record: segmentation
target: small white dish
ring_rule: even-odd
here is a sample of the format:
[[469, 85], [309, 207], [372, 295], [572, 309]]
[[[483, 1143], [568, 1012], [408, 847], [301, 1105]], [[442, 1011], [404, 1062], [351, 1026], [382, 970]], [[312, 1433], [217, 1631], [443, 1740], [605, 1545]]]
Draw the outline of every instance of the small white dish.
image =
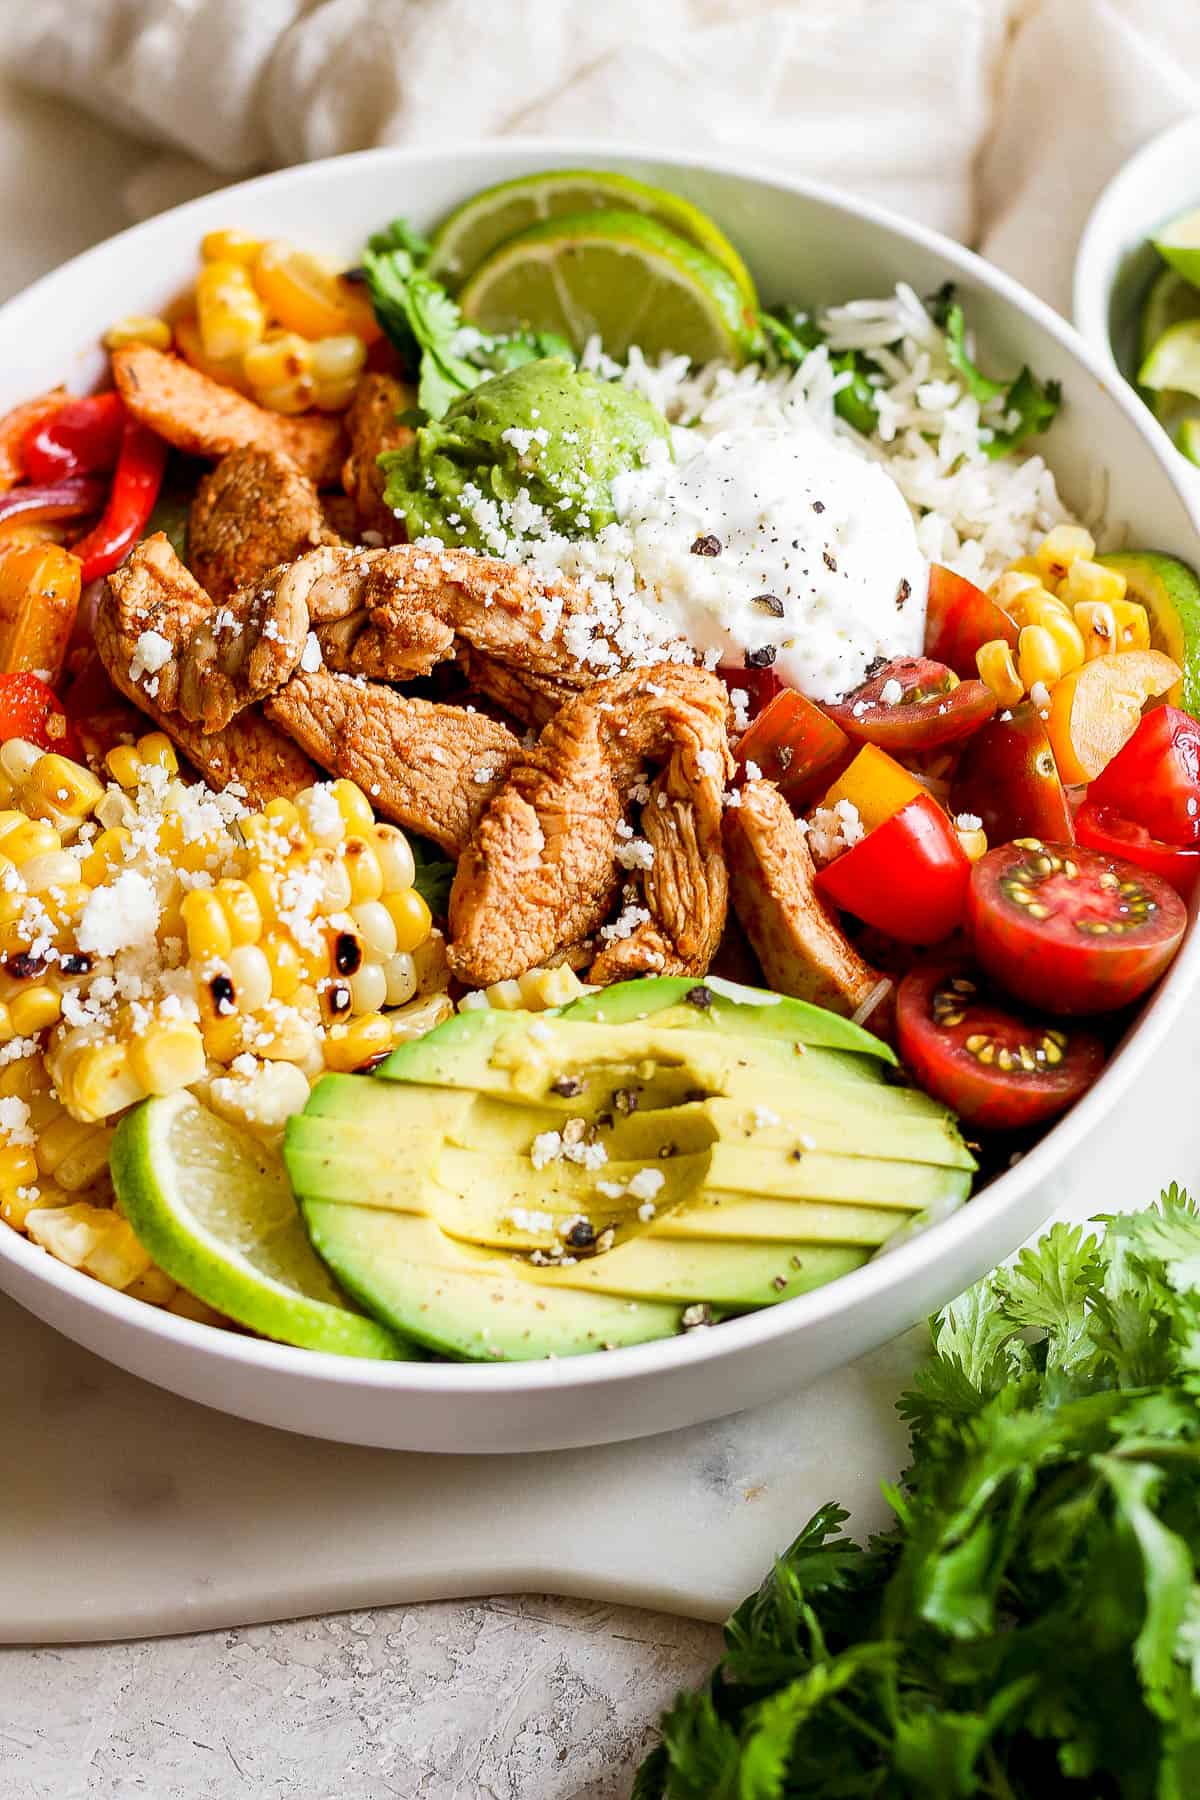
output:
[[[1151, 282], [1164, 264], [1150, 241], [1151, 233], [1174, 217], [1200, 204], [1200, 113], [1182, 119], [1142, 147], [1105, 187], [1090, 213], [1080, 239], [1073, 271], [1073, 322], [1102, 364], [1133, 384], [1140, 359], [1138, 336], [1141, 305]], [[1200, 488], [1200, 471], [1177, 451], [1185, 476]], [[1147, 408], [1156, 432], [1163, 430]]]
[[[115, 1292], [56, 1261], [14, 1232], [0, 1228], [0, 1287], [52, 1326], [115, 1364], [188, 1398], [283, 1429], [349, 1442], [415, 1450], [506, 1453], [612, 1442], [679, 1427], [777, 1398], [894, 1337], [997, 1264], [1062, 1206], [1122, 1206], [1129, 1194], [1097, 1192], [1080, 1170], [1082, 1146], [1117, 1110], [1200, 982], [1200, 934], [1193, 923], [1180, 955], [1093, 1089], [1020, 1161], [955, 1215], [851, 1274], [802, 1298], [672, 1340], [577, 1358], [513, 1364], [373, 1363], [289, 1348], [184, 1320]], [[429, 150], [380, 150], [292, 168], [191, 202], [116, 237], [60, 268], [0, 309], [0, 411], [64, 378], [82, 390], [104, 373], [99, 337], [122, 314], [157, 312], [194, 276], [199, 238], [210, 229], [235, 226], [262, 237], [285, 236], [351, 262], [369, 233], [400, 212], [426, 228], [455, 203], [485, 185], [542, 168], [610, 167], [675, 190], [710, 212], [736, 240], [768, 301], [787, 299], [809, 306], [889, 291], [901, 279], [926, 294], [952, 279], [996, 368], [1028, 366], [1063, 386], [1064, 406], [1042, 445], [1068, 503], [1085, 513], [1103, 476], [1113, 515], [1128, 524], [1129, 539], [1200, 563], [1200, 519], [1179, 458], [1104, 351], [1089, 348], [1058, 314], [1007, 276], [940, 235], [826, 188], [695, 154], [666, 155], [587, 140], [513, 140]]]

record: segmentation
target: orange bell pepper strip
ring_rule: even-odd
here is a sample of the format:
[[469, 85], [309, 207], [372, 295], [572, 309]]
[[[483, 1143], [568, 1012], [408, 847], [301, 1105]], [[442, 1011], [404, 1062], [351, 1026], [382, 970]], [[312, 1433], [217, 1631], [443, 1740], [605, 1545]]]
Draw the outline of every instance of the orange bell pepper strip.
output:
[[55, 543], [44, 542], [30, 545], [17, 543], [0, 548], [0, 670], [6, 673], [32, 671], [53, 686], [60, 675], [75, 621], [81, 594], [81, 564], [79, 558]]
[[913, 800], [927, 793], [927, 789], [885, 751], [869, 743], [861, 749], [849, 766], [830, 788], [821, 803], [825, 807], [832, 807], [842, 800], [849, 800], [856, 808], [865, 830], [869, 833]]

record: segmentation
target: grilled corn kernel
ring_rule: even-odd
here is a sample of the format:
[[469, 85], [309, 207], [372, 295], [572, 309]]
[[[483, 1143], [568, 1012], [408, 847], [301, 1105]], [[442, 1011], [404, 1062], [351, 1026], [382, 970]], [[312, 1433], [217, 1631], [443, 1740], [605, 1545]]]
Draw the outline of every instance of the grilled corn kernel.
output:
[[58, 1208], [35, 1207], [26, 1216], [25, 1227], [30, 1238], [58, 1260], [74, 1268], [81, 1268], [87, 1257], [94, 1252], [113, 1224], [110, 1209], [96, 1207], [87, 1202], [80, 1201]]
[[1043, 578], [1049, 586], [1054, 586], [1066, 576], [1072, 564], [1080, 558], [1094, 559], [1096, 546], [1093, 537], [1082, 527], [1063, 524], [1056, 527], [1048, 534], [1034, 553], [1034, 561]]
[[378, 900], [384, 891], [383, 873], [374, 845], [368, 838], [361, 836], [349, 836], [343, 846], [344, 865], [350, 880], [352, 905]]
[[251, 945], [257, 943], [263, 931], [263, 920], [260, 905], [252, 889], [242, 880], [226, 878], [218, 882], [213, 893], [225, 917], [233, 945]]
[[1017, 660], [1021, 684], [1027, 690], [1040, 681], [1051, 688], [1066, 671], [1059, 646], [1050, 630], [1046, 626], [1032, 625], [1022, 628], [1019, 639]]
[[228, 965], [230, 976], [233, 982], [237, 1007], [244, 1012], [256, 1012], [272, 998], [272, 982], [271, 967], [265, 954], [257, 945], [243, 944], [235, 947], [229, 954]]
[[453, 1015], [455, 1006], [445, 992], [418, 998], [387, 1015], [391, 1027], [393, 1044], [398, 1044], [423, 1035]]
[[105, 333], [103, 339], [104, 346], [111, 351], [134, 345], [145, 345], [161, 351], [169, 350], [172, 342], [172, 331], [167, 321], [159, 317], [146, 315], [127, 315], [114, 323]]
[[1025, 595], [1045, 593], [1040, 575], [1011, 567], [992, 582], [988, 590], [990, 597], [1017, 619]]
[[1100, 601], [1081, 601], [1074, 605], [1073, 616], [1083, 638], [1085, 650], [1085, 659], [1089, 661], [1101, 656], [1113, 655], [1117, 648], [1117, 628], [1112, 604]]
[[244, 264], [233, 261], [209, 261], [202, 267], [195, 284], [196, 313], [205, 356], [221, 361], [242, 357], [245, 368], [245, 354], [261, 342], [267, 325], [266, 312]]
[[44, 752], [28, 741], [19, 737], [6, 739], [0, 747], [0, 766], [11, 782], [19, 787], [28, 779]]
[[205, 261], [218, 262], [234, 262], [249, 266], [255, 262], [263, 246], [262, 240], [235, 229], [218, 229], [206, 233], [201, 241], [201, 255]]
[[981, 826], [963, 827], [956, 823], [955, 832], [959, 845], [970, 862], [977, 862], [987, 853], [988, 847], [987, 835]]
[[321, 867], [323, 878], [322, 904], [329, 914], [343, 911], [350, 906], [354, 897], [352, 877], [348, 865], [330, 850], [319, 850], [313, 860]]
[[316, 340], [312, 347], [312, 367], [318, 383], [326, 385], [353, 384], [362, 371], [366, 358], [366, 347], [361, 338], [353, 334], [332, 334]]
[[417, 972], [420, 993], [425, 994], [447, 987], [449, 979], [448, 959], [445, 938], [439, 930], [431, 929], [428, 935], [412, 952]]
[[316, 398], [316, 388], [309, 377], [299, 377], [291, 382], [257, 390], [254, 397], [264, 409], [287, 416], [293, 416], [307, 411], [314, 406]]
[[203, 1018], [201, 1032], [206, 1055], [217, 1062], [228, 1065], [242, 1052], [244, 1045], [244, 1021], [238, 1014], [216, 1015], [207, 1012]]
[[264, 815], [276, 823], [278, 828], [286, 832], [295, 829], [300, 823], [300, 815], [297, 805], [287, 797], [277, 796], [268, 802], [264, 810]]
[[303, 1109], [309, 1095], [309, 1083], [305, 1075], [293, 1062], [263, 1062], [253, 1073], [220, 1077], [213, 1081], [211, 1089], [211, 1105], [218, 1114], [253, 1131], [268, 1136], [278, 1135], [292, 1115]]
[[144, 1275], [152, 1266], [152, 1259], [140, 1244], [127, 1220], [118, 1215], [113, 1215], [109, 1227], [95, 1248], [85, 1257], [81, 1266], [87, 1274], [118, 1291], [127, 1290], [131, 1282]]
[[424, 899], [414, 886], [385, 894], [382, 902], [391, 916], [396, 931], [397, 949], [413, 952], [428, 937], [432, 921], [430, 910]]
[[373, 958], [381, 960], [393, 955], [398, 948], [396, 928], [391, 915], [384, 904], [378, 900], [360, 902], [351, 908], [351, 915], [367, 951]]
[[34, 1036], [58, 1021], [62, 1010], [61, 995], [54, 989], [43, 982], [28, 987], [14, 995], [8, 1002], [9, 1023], [17, 1036]]
[[105, 765], [111, 777], [121, 787], [127, 789], [136, 788], [139, 779], [142, 760], [135, 746], [120, 744], [109, 750], [105, 758]]
[[72, 1061], [66, 1081], [57, 1083], [65, 1104], [74, 1117], [84, 1121], [100, 1121], [143, 1098], [145, 1090], [130, 1066], [127, 1046], [118, 1041], [90, 1044], [80, 1050]]
[[80, 873], [85, 883], [92, 887], [105, 885], [114, 870], [118, 869], [126, 859], [125, 853], [131, 842], [130, 832], [122, 825], [101, 832], [93, 842], [91, 849], [80, 866]]
[[87, 818], [104, 794], [103, 786], [87, 769], [57, 752], [43, 754], [34, 765], [22, 792], [22, 808], [40, 813], [43, 807], [60, 816], [65, 814], [77, 821]]
[[188, 363], [213, 380], [248, 396], [252, 391], [243, 373], [241, 357], [226, 359], [215, 359], [206, 355], [198, 323], [195, 316], [176, 319], [173, 326], [175, 344], [179, 352]]
[[28, 1214], [43, 1203], [42, 1191], [34, 1184], [12, 1189], [0, 1189], [0, 1221], [21, 1233], [25, 1231]]
[[183, 899], [180, 910], [186, 930], [189, 955], [194, 959], [224, 961], [229, 957], [232, 946], [232, 935], [228, 918], [217, 894], [213, 890], [193, 889]]
[[1106, 603], [1110, 605], [1125, 598], [1127, 583], [1124, 575], [1086, 557], [1079, 557], [1072, 561], [1059, 587], [1059, 597], [1073, 608], [1080, 602]]
[[271, 976], [271, 987], [274, 998], [286, 1001], [293, 996], [305, 977], [300, 956], [290, 938], [278, 933], [268, 933], [260, 941], [260, 947], [267, 961]]
[[340, 844], [346, 834], [346, 820], [342, 809], [338, 804], [328, 785], [323, 784], [307, 788], [297, 798], [296, 805], [299, 819], [314, 844], [321, 847], [333, 848]]
[[0, 1146], [0, 1188], [11, 1189], [35, 1184], [38, 1179], [38, 1163], [32, 1149], [24, 1145], [4, 1144]]
[[142, 763], [163, 769], [173, 776], [177, 775], [179, 768], [178, 759], [173, 745], [164, 732], [154, 732], [146, 734], [137, 740], [136, 749]]
[[304, 338], [293, 332], [271, 333], [265, 340], [247, 351], [243, 358], [243, 368], [247, 379], [259, 393], [303, 381], [307, 383], [310, 393], [314, 384], [312, 347]]
[[[315, 1024], [298, 1010], [295, 996], [290, 1004], [278, 1005], [273, 1002], [266, 1007], [255, 1021], [255, 1052], [267, 1058], [306, 1066], [317, 1052], [318, 1039]], [[232, 1061], [231, 1056], [219, 1060]]]
[[418, 971], [413, 957], [409, 952], [400, 951], [386, 959], [383, 965], [386, 985], [386, 1003], [392, 1007], [403, 1006], [414, 998], [418, 991]]
[[333, 1024], [327, 1028], [323, 1049], [326, 1065], [331, 1069], [347, 1072], [362, 1068], [392, 1048], [392, 1030], [388, 1020], [381, 1012], [363, 1014], [345, 1023]]
[[1146, 609], [1138, 603], [1125, 600], [1113, 602], [1113, 610], [1117, 631], [1118, 650], [1149, 649], [1151, 641], [1150, 623]]
[[352, 377], [338, 382], [327, 382], [317, 381], [314, 386], [312, 396], [312, 404], [317, 410], [328, 413], [336, 413], [346, 411], [354, 400], [358, 384], [358, 377]]
[[39, 1132], [36, 1150], [38, 1166], [43, 1175], [52, 1176], [59, 1186], [78, 1190], [96, 1177], [107, 1164], [108, 1149], [112, 1135], [111, 1131], [93, 1122], [80, 1121], [64, 1112]]
[[3, 836], [3, 853], [19, 868], [39, 857], [61, 850], [61, 842], [57, 831], [44, 821], [26, 819], [23, 824]]
[[385, 891], [392, 892], [412, 887], [415, 877], [415, 863], [411, 848], [405, 835], [396, 826], [377, 824], [374, 828], [374, 844], [383, 871]]
[[364, 964], [349, 980], [352, 1008], [356, 1015], [380, 1011], [387, 1002], [388, 983], [383, 965], [377, 961]]
[[370, 802], [360, 788], [354, 782], [344, 779], [335, 780], [329, 790], [342, 816], [347, 834], [367, 835], [373, 833], [375, 822]]
[[155, 1306], [164, 1307], [169, 1303], [178, 1291], [177, 1284], [157, 1266], [152, 1265], [148, 1270], [125, 1287], [124, 1292], [130, 1296]]
[[28, 892], [39, 895], [52, 888], [61, 889], [75, 884], [79, 875], [79, 864], [68, 852], [60, 850], [52, 850], [27, 859], [21, 867], [21, 877]]
[[130, 1065], [135, 1076], [149, 1094], [166, 1094], [190, 1085], [202, 1078], [205, 1070], [205, 1046], [199, 1028], [188, 1020], [158, 1022], [132, 1040], [129, 1046]]
[[549, 969], [537, 968], [525, 972], [518, 979], [523, 1005], [531, 1011], [544, 1010], [564, 1005], [589, 991], [570, 967], [564, 963]]

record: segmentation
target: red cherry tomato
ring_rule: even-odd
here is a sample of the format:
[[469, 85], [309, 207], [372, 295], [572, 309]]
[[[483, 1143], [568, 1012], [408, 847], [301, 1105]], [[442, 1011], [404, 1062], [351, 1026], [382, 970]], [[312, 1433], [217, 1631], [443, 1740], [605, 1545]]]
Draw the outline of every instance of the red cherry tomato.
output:
[[901, 1056], [922, 1088], [955, 1110], [966, 1124], [981, 1130], [1009, 1130], [1038, 1124], [1064, 1111], [1096, 1080], [1105, 1060], [1105, 1047], [1096, 1034], [1022, 1013], [993, 999], [979, 974], [967, 966], [942, 966], [911, 971], [900, 984], [897, 1000], [897, 1041]]
[[753, 763], [765, 777], [775, 782], [791, 805], [800, 806], [827, 786], [835, 773], [849, 761], [854, 751], [845, 733], [825, 713], [795, 689], [784, 689], [762, 710], [737, 742], [734, 755], [742, 769]]
[[1015, 621], [980, 588], [941, 565], [934, 563], [931, 567], [926, 617], [925, 655], [943, 663], [964, 679], [976, 677], [977, 672], [976, 653], [984, 643], [1003, 638], [1015, 651], [1019, 634]]
[[1014, 707], [1008, 717], [998, 716], [987, 722], [964, 748], [950, 791], [949, 806], [954, 816], [964, 813], [978, 815], [992, 845], [1027, 836], [1067, 843], [1075, 836], [1070, 807], [1040, 714], [1027, 700]]
[[1124, 816], [1113, 808], [1102, 806], [1089, 797], [1075, 818], [1076, 839], [1079, 843], [1108, 855], [1123, 859], [1155, 874], [1171, 884], [1184, 899], [1189, 898], [1200, 875], [1200, 844], [1184, 845], [1165, 843], [1152, 837], [1143, 825]]
[[971, 867], [944, 812], [929, 795], [914, 798], [816, 875], [816, 889], [824, 900], [903, 942], [922, 945], [939, 943], [962, 923]]
[[784, 685], [772, 667], [752, 668], [722, 665], [715, 671], [732, 694], [741, 691], [749, 697], [747, 703], [749, 716], [752, 720], [784, 689]]
[[42, 680], [30, 673], [0, 674], [0, 742], [15, 737], [23, 738], [45, 751], [57, 751], [72, 757], [79, 757], [80, 749], [74, 730], [55, 694]]
[[894, 659], [842, 701], [824, 708], [851, 738], [899, 753], [925, 751], [954, 742], [973, 734], [995, 711], [998, 703], [993, 692], [978, 680], [961, 681], [946, 665], [923, 657]]
[[1161, 878], [1124, 860], [1085, 848], [1026, 839], [989, 852], [972, 869], [968, 902], [968, 928], [977, 962], [1005, 990], [1030, 1004], [1068, 1015], [1110, 1012], [1137, 1000], [1154, 984], [1174, 956], [1187, 924], [1187, 910], [1178, 893]]
[[1166, 844], [1187, 845], [1200, 843], [1200, 725], [1189, 714], [1165, 704], [1145, 715], [1132, 736], [1090, 785], [1087, 798], [1143, 825], [1148, 835]]

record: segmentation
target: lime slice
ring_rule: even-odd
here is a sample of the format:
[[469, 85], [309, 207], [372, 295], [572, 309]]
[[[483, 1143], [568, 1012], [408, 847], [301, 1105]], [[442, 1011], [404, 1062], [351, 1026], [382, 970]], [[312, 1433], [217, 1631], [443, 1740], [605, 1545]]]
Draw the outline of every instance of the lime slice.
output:
[[383, 1327], [352, 1310], [310, 1244], [278, 1153], [207, 1111], [185, 1089], [144, 1102], [120, 1122], [111, 1149], [112, 1176], [120, 1204], [142, 1246], [175, 1281], [222, 1313], [266, 1337], [315, 1350], [376, 1359], [398, 1359], [420, 1354]]
[[430, 272], [451, 287], [464, 280], [503, 242], [550, 218], [599, 210], [623, 209], [650, 217], [709, 255], [732, 275], [747, 306], [755, 310], [758, 302], [750, 272], [732, 243], [704, 212], [679, 196], [623, 175], [607, 171], [555, 170], [517, 178], [479, 192], [452, 212], [434, 232]]
[[1159, 339], [1171, 328], [1190, 319], [1200, 318], [1200, 291], [1174, 269], [1167, 268], [1159, 271], [1149, 289], [1142, 309], [1139, 331], [1139, 355], [1142, 360], [1146, 359]]
[[1200, 465], [1200, 418], [1192, 415], [1183, 420], [1179, 428], [1176, 440], [1178, 447], [1187, 458], [1195, 464]]
[[463, 317], [491, 334], [526, 328], [559, 331], [580, 350], [596, 334], [609, 354], [620, 359], [634, 343], [651, 356], [669, 350], [701, 363], [716, 359], [740, 362], [755, 353], [759, 342], [756, 316], [728, 271], [705, 253], [648, 217], [628, 211], [604, 211], [547, 220], [504, 242], [472, 275], [459, 294]]
[[1138, 371], [1137, 380], [1140, 385], [1155, 390], [1175, 389], [1200, 398], [1200, 316], [1172, 326], [1157, 339]]
[[1159, 253], [1167, 263], [1188, 281], [1200, 285], [1200, 207], [1178, 216], [1169, 222], [1152, 240]]

